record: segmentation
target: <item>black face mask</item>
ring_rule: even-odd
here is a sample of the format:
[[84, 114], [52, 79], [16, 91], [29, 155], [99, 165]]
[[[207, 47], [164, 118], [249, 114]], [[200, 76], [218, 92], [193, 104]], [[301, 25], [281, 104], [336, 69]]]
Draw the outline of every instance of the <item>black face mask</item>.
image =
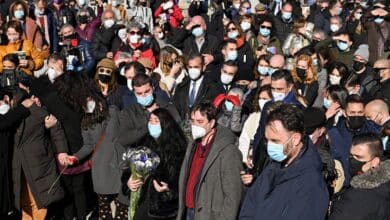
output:
[[16, 74], [15, 73], [15, 70], [13, 69], [3, 69], [3, 74], [7, 76], [12, 75]]
[[244, 85], [236, 84], [236, 87], [241, 89], [242, 91], [243, 89], [244, 94], [248, 89], [247, 85]]
[[105, 84], [107, 84], [111, 81], [111, 77], [110, 75], [100, 74], [99, 73], [98, 77], [101, 82]]
[[363, 165], [367, 162], [363, 162], [359, 161], [352, 157], [350, 157], [349, 160], [349, 173], [351, 177], [351, 178], [357, 175], [359, 175], [363, 173], [362, 169]]
[[353, 69], [355, 72], [359, 72], [360, 71], [364, 68], [366, 64], [358, 61], [355, 61], [354, 59], [353, 64]]
[[306, 77], [306, 73], [307, 71], [305, 69], [297, 68], [296, 69], [297, 74], [300, 79], [305, 79]]
[[76, 35], [74, 34], [70, 34], [72, 35], [64, 36], [62, 37], [66, 40], [75, 39], [76, 37]]
[[88, 22], [88, 16], [86, 15], [82, 15], [84, 16], [79, 16], [79, 22], [82, 24], [87, 24]]
[[348, 116], [347, 119], [348, 124], [350, 129], [355, 130], [359, 130], [364, 125], [365, 121], [366, 120], [364, 116]]
[[320, 41], [316, 40], [312, 40], [311, 45], [313, 47], [317, 45]]

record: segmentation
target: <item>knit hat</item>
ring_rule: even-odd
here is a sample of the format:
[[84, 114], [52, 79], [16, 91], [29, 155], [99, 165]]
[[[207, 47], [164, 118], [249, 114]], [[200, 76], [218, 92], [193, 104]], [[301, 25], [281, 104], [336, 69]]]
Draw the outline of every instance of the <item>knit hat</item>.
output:
[[103, 59], [97, 64], [96, 69], [100, 69], [98, 68], [102, 67], [110, 69], [115, 70], [116, 68], [115, 62], [113, 60], [108, 58], [105, 58]]
[[150, 59], [146, 58], [139, 58], [138, 61], [140, 63], [146, 68], [148, 69], [152, 69], [153, 67], [152, 68], [152, 63]]
[[362, 44], [360, 45], [359, 45], [358, 49], [355, 51], [354, 56], [360, 56], [366, 61], [370, 60], [369, 59], [369, 46], [366, 44]]
[[312, 107], [309, 107], [304, 110], [304, 123], [305, 133], [308, 135], [312, 134], [316, 129], [321, 127], [325, 125], [326, 121], [326, 118], [324, 113], [321, 109]]

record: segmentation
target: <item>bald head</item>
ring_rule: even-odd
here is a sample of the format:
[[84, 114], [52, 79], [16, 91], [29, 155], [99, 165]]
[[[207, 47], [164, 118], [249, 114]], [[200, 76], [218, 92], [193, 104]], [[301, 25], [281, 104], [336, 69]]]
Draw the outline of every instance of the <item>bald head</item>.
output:
[[388, 105], [384, 101], [380, 99], [376, 99], [368, 103], [365, 108], [365, 116], [379, 125], [383, 125], [389, 118], [389, 109]]
[[205, 29], [206, 31], [207, 27], [205, 21], [203, 18], [204, 17], [198, 16], [194, 16], [193, 18], [192, 16], [191, 22], [194, 26], [196, 25], [200, 25], [204, 31]]
[[272, 56], [270, 60], [270, 66], [273, 68], [279, 69], [283, 69], [284, 67], [284, 65], [285, 61], [283, 56], [278, 54], [273, 56]]
[[384, 59], [378, 59], [374, 64], [374, 68], [378, 73], [380, 77], [380, 81], [383, 82], [384, 82], [389, 79], [390, 79], [390, 60]]

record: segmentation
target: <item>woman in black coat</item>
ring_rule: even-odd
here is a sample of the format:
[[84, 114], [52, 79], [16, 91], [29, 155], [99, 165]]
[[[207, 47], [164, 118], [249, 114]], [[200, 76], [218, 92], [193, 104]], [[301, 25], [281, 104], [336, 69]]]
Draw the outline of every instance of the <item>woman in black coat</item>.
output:
[[[9, 164], [11, 160], [10, 161], [10, 156], [9, 151], [13, 142], [9, 141], [12, 140], [12, 135], [18, 123], [29, 115], [29, 111], [28, 108], [32, 105], [33, 101], [27, 100], [18, 105], [12, 109], [0, 112], [0, 175], [2, 179], [0, 182], [0, 219], [7, 219], [8, 212], [12, 210], [13, 205], [11, 203], [12, 193], [10, 185], [11, 183], [10, 168]], [[7, 105], [7, 109], [9, 106], [9, 97], [5, 93], [0, 91], [0, 107], [3, 108]]]
[[128, 178], [127, 186], [132, 190], [136, 190], [142, 186], [142, 193], [135, 215], [135, 220], [164, 219], [175, 219], [177, 214], [178, 206], [178, 180], [181, 166], [186, 150], [186, 140], [183, 132], [168, 111], [160, 108], [153, 111], [148, 124], [149, 134], [144, 139], [145, 146], [149, 147], [153, 151], [159, 155], [161, 162], [154, 173], [142, 183], [138, 180], [133, 180]]

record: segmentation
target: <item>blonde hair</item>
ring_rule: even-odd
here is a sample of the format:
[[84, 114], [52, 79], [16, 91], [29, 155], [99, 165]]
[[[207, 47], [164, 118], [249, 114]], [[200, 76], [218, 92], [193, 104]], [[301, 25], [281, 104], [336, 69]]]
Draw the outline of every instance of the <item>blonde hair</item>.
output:
[[317, 73], [314, 65], [313, 64], [311, 56], [304, 54], [298, 57], [295, 63], [295, 68], [292, 69], [291, 74], [293, 78], [294, 82], [302, 82], [296, 71], [296, 69], [298, 62], [302, 60], [306, 62], [307, 62], [308, 66], [307, 73], [306, 77], [303, 82], [305, 84], [310, 84], [317, 80]]

